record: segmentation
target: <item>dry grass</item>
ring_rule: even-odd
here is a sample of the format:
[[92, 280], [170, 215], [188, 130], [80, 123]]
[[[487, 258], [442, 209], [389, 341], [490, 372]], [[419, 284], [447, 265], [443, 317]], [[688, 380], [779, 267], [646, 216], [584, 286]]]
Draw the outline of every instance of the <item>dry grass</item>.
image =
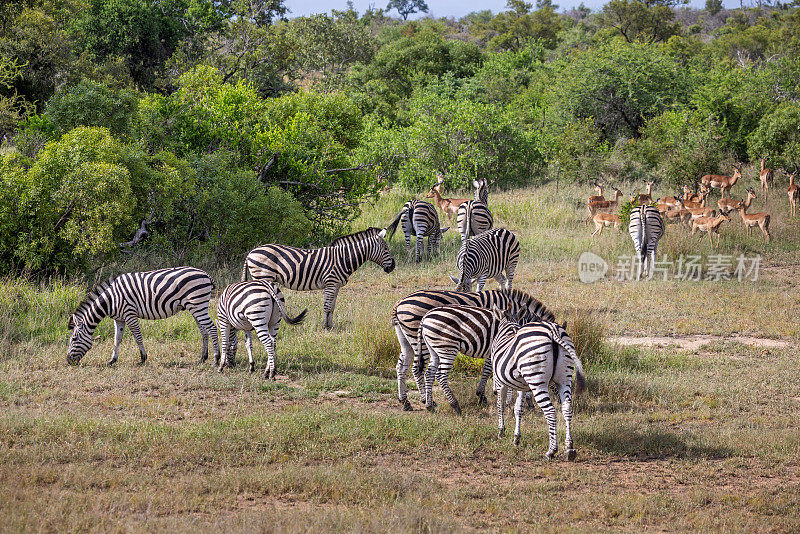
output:
[[[775, 243], [764, 249], [764, 269], [758, 282], [601, 282], [589, 285], [578, 282], [575, 259], [582, 250], [593, 250], [610, 259], [630, 253], [628, 237], [611, 232], [592, 242], [578, 203], [585, 191], [563, 189], [501, 193], [490, 197], [499, 220], [519, 233], [524, 253], [514, 285], [532, 293], [564, 317], [585, 361], [589, 389], [576, 399], [574, 431], [579, 461], [545, 463], [546, 429], [540, 414], [526, 414], [521, 447], [496, 438], [495, 410], [478, 406], [474, 393], [480, 361], [461, 359], [451, 384], [465, 414], [458, 418], [446, 407], [431, 415], [422, 409], [415, 391], [410, 396], [416, 412], [400, 412], [393, 369], [398, 347], [388, 316], [395, 300], [421, 287], [451, 287], [445, 274], [454, 272], [457, 236], [450, 233], [438, 261], [417, 266], [406, 262], [401, 238], [391, 244], [399, 265], [389, 276], [371, 264], [357, 273], [339, 296], [332, 332], [320, 330], [322, 294], [285, 291], [290, 314], [309, 307], [308, 321], [296, 327], [281, 324], [277, 352], [278, 382], [269, 383], [247, 372], [240, 353], [238, 367], [219, 375], [210, 364], [198, 365], [199, 336], [189, 315], [143, 324], [150, 360], [139, 367], [136, 346], [127, 334], [117, 368], [106, 367], [113, 336], [107, 321], [97, 330], [102, 338], [77, 368], [65, 365], [66, 318], [84, 291], [75, 284], [32, 285], [10, 279], [0, 283], [0, 513], [4, 530], [257, 531], [550, 531], [564, 528], [579, 531], [797, 531], [800, 527], [800, 395], [796, 359], [800, 320], [796, 278], [798, 222], [776, 213]], [[603, 341], [605, 334], [731, 334], [789, 339], [795, 346], [765, 351], [725, 340], [693, 351], [623, 348]], [[397, 193], [369, 210], [357, 224], [385, 224], [404, 199]], [[763, 246], [733, 226], [722, 233], [725, 254]], [[663, 249], [668, 253], [700, 250], [677, 229], [669, 228]], [[235, 268], [214, 275], [219, 281], [235, 279]], [[266, 357], [262, 347], [256, 347], [257, 368], [263, 369]]]

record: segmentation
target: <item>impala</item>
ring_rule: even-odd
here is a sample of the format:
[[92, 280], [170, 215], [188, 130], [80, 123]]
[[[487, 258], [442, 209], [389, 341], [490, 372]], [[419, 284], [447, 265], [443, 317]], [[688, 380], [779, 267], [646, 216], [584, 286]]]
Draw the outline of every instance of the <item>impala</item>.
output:
[[746, 200], [741, 200], [738, 204], [737, 208], [749, 235], [754, 227], [758, 226], [761, 230], [767, 243], [772, 239], [769, 232], [770, 216], [768, 213], [762, 213], [747, 214], [746, 212], [750, 205], [753, 199], [758, 198], [751, 187], [747, 189], [748, 195]]
[[696, 231], [707, 232], [713, 248], [716, 248], [712, 235], [713, 234], [717, 234], [717, 246], [718, 246], [721, 238], [720, 233], [720, 226], [725, 221], [730, 221], [729, 215], [725, 213], [722, 213], [716, 217], [701, 217], [692, 221], [692, 228], [691, 235], [694, 235]]
[[[692, 201], [686, 200], [682, 201], [683, 207], [687, 209], [706, 207], [707, 198], [709, 194], [710, 190], [706, 190], [700, 194], [700, 197], [699, 201]], [[693, 198], [697, 198], [696, 194]]]
[[606, 200], [603, 195], [603, 184], [600, 184], [596, 182], [594, 184], [594, 190], [599, 194], [588, 197], [588, 202], [599, 201], [604, 201]]
[[681, 223], [688, 227], [690, 226], [692, 220], [692, 216], [690, 212], [684, 208], [681, 207], [669, 210], [663, 213], [663, 218], [666, 223]]
[[612, 226], [618, 230], [620, 226], [620, 219], [619, 215], [607, 213], [597, 213], [593, 218], [595, 226], [595, 230], [592, 234], [592, 238], [596, 234], [601, 234], [604, 227], [608, 226]]
[[706, 207], [701, 207], [697, 208], [685, 208], [690, 213], [693, 220], [704, 217], [713, 217], [715, 212], [712, 208]]
[[692, 189], [688, 186], [684, 185], [683, 188], [683, 200], [691, 202], [698, 202], [701, 200], [706, 188], [701, 185], [701, 191], [698, 193], [694, 193]]
[[457, 216], [458, 208], [461, 204], [469, 200], [470, 199], [465, 199], [443, 198], [440, 191], [441, 183], [441, 182], [435, 184], [425, 196], [425, 198], [433, 198], [435, 203], [446, 215], [452, 227], [452, 217]]
[[723, 199], [729, 191], [735, 185], [741, 176], [741, 166], [732, 165], [734, 171], [732, 176], [720, 175], [705, 175], [701, 177], [701, 184], [706, 186], [708, 188], [715, 188], [720, 189]]
[[617, 209], [619, 203], [619, 199], [622, 197], [622, 193], [619, 189], [615, 188], [615, 197], [613, 201], [609, 200], [601, 201], [595, 201], [587, 203], [588, 216], [586, 220], [587, 224], [598, 213], [611, 213]]
[[797, 203], [800, 198], [800, 187], [793, 182], [796, 178], [797, 172], [796, 170], [791, 173], [786, 173], [789, 180], [789, 185], [787, 189], [787, 194], [789, 199], [791, 216], [795, 216], [797, 211]]
[[760, 172], [759, 177], [761, 183], [762, 191], [766, 203], [768, 199], [768, 191], [773, 183], [774, 173], [773, 169], [767, 168], [766, 163], [768, 155], [765, 157], [760, 158], [760, 162], [761, 168]]
[[635, 206], [640, 206], [644, 204], [650, 204], [653, 202], [652, 197], [652, 187], [655, 182], [651, 181], [646, 183], [647, 193], [643, 194], [634, 193], [633, 198], [631, 199]]

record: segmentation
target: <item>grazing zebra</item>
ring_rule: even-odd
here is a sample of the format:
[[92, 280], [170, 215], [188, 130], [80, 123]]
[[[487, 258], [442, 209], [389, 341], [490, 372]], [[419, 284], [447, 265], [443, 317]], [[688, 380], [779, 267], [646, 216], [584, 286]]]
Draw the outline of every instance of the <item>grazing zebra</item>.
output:
[[450, 227], [441, 228], [436, 210], [433, 205], [418, 199], [412, 199], [406, 203], [391, 224], [387, 225], [388, 239], [392, 238], [398, 225], [402, 220], [402, 227], [405, 237], [406, 245], [410, 259], [412, 254], [411, 243], [411, 237], [416, 235], [416, 242], [414, 252], [414, 258], [417, 263], [421, 261], [423, 242], [424, 237], [428, 237], [427, 248], [427, 259], [431, 260], [432, 254], [438, 254], [438, 248], [441, 242], [443, 233], [447, 231]]
[[215, 284], [205, 271], [190, 267], [179, 267], [145, 272], [126, 273], [100, 284], [91, 291], [70, 317], [68, 328], [72, 330], [67, 355], [68, 364], [77, 364], [92, 346], [94, 330], [106, 315], [115, 321], [115, 344], [109, 365], [113, 365], [118, 359], [118, 352], [125, 326], [131, 330], [140, 350], [141, 364], [147, 359], [138, 319], [162, 319], [167, 318], [184, 309], [188, 310], [195, 318], [202, 336], [202, 347], [201, 362], [208, 358], [208, 336], [212, 340], [216, 361], [220, 354], [216, 328], [208, 313], [209, 303]]
[[268, 361], [264, 374], [264, 378], [274, 379], [275, 371], [275, 349], [277, 332], [281, 317], [290, 325], [300, 324], [304, 319], [308, 309], [303, 310], [299, 315], [293, 318], [286, 312], [284, 297], [280, 290], [270, 282], [265, 280], [257, 280], [231, 284], [223, 292], [218, 301], [217, 314], [221, 340], [221, 350], [224, 357], [220, 359], [218, 371], [222, 372], [225, 365], [233, 366], [238, 342], [237, 330], [245, 330], [245, 343], [249, 359], [249, 369], [251, 373], [255, 370], [252, 348], [252, 331], [254, 330], [267, 351]]
[[[554, 314], [539, 301], [530, 295], [518, 290], [503, 291], [493, 290], [475, 293], [441, 290], [419, 290], [396, 302], [392, 311], [391, 320], [401, 347], [396, 368], [398, 384], [398, 398], [405, 411], [412, 410], [408, 397], [408, 389], [405, 382], [411, 363], [417, 358], [426, 359], [427, 347], [418, 345], [418, 334], [420, 322], [427, 313], [434, 308], [449, 305], [459, 305], [476, 306], [489, 309], [495, 305], [505, 308], [510, 307], [514, 310], [525, 309], [527, 314], [547, 320], [555, 320]], [[422, 402], [426, 404], [424, 377], [422, 371], [425, 367], [424, 361], [414, 366], [414, 377], [422, 397]], [[481, 404], [486, 403], [485, 390], [485, 382], [483, 378], [476, 392]]]
[[[481, 397], [484, 391], [485, 384], [491, 372], [491, 361], [490, 354], [491, 344], [497, 332], [499, 322], [490, 309], [473, 306], [449, 305], [432, 309], [420, 320], [417, 347], [425, 347], [430, 356], [430, 361], [425, 378], [425, 395], [426, 406], [429, 411], [434, 411], [435, 407], [432, 394], [434, 380], [438, 381], [454, 411], [460, 415], [462, 410], [448, 383], [448, 377], [456, 356], [459, 352], [469, 357], [486, 359], [482, 371], [478, 395], [484, 403], [485, 396]], [[539, 320], [539, 315], [529, 313], [528, 307], [519, 310], [525, 322]], [[417, 358], [415, 375], [423, 372], [425, 363], [424, 358]]]
[[492, 312], [500, 324], [491, 348], [491, 357], [498, 402], [499, 430], [498, 437], [503, 437], [505, 428], [504, 422], [506, 394], [509, 388], [519, 392], [514, 410], [516, 421], [513, 444], [518, 445], [521, 437], [522, 403], [522, 392], [531, 391], [536, 402], [544, 413], [548, 425], [549, 447], [545, 456], [549, 459], [558, 451], [556, 413], [549, 394], [549, 387], [551, 383], [561, 403], [565, 426], [565, 445], [568, 460], [574, 460], [576, 455], [571, 434], [572, 404], [572, 379], [574, 370], [579, 393], [585, 386], [584, 373], [573, 344], [565, 329], [566, 323], [562, 326], [552, 321], [537, 321], [524, 324], [518, 323], [510, 311], [495, 307]]
[[339, 290], [348, 282], [350, 275], [368, 260], [372, 261], [382, 267], [387, 274], [395, 269], [395, 262], [384, 239], [387, 230], [381, 230], [376, 234], [370, 236], [371, 230], [358, 233], [367, 235], [362, 239], [350, 239], [350, 235], [338, 238], [339, 244], [315, 249], [303, 249], [277, 244], [267, 244], [254, 249], [247, 255], [242, 272], [242, 281], [246, 280], [248, 271], [253, 279], [266, 279], [293, 290], [306, 291], [324, 289], [323, 320], [323, 328], [328, 329], [332, 328], [332, 317]]
[[664, 223], [661, 215], [656, 207], [648, 205], [643, 205], [631, 211], [630, 217], [629, 232], [634, 244], [635, 249], [640, 261], [636, 280], [640, 280], [643, 273], [647, 275], [655, 262], [655, 258], [658, 242], [664, 233]]
[[381, 228], [374, 227], [370, 227], [364, 230], [335, 238], [330, 244], [329, 246], [335, 246], [348, 245], [360, 240], [374, 237], [380, 234], [382, 230]]
[[484, 179], [474, 180], [473, 184], [476, 188], [476, 196], [475, 200], [462, 203], [458, 208], [457, 219], [458, 230], [461, 237], [462, 243], [468, 240], [470, 237], [478, 235], [492, 228], [494, 223], [492, 215], [488, 207], [488, 186]]
[[477, 290], [482, 291], [487, 278], [494, 278], [503, 289], [511, 289], [520, 251], [520, 245], [515, 235], [507, 229], [500, 228], [487, 231], [471, 240], [463, 242], [458, 254], [457, 263], [460, 274], [458, 279], [450, 275], [451, 280], [455, 283], [457, 291], [471, 291], [473, 282], [477, 281], [478, 285]]

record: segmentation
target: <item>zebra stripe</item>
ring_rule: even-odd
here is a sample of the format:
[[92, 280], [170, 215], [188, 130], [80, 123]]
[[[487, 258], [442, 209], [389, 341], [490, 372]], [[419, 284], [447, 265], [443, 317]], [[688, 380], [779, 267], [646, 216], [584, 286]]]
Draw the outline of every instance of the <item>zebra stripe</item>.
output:
[[468, 240], [471, 236], [476, 236], [491, 229], [494, 223], [492, 215], [488, 207], [488, 187], [484, 179], [472, 181], [476, 189], [476, 197], [474, 201], [468, 201], [461, 204], [458, 209], [457, 216], [457, 226], [461, 237], [462, 243]]
[[572, 376], [575, 369], [578, 392], [584, 387], [584, 375], [581, 363], [577, 356], [573, 343], [563, 326], [551, 321], [539, 321], [520, 325], [508, 312], [504, 313], [494, 308], [495, 317], [501, 322], [491, 348], [491, 358], [497, 396], [499, 438], [504, 435], [505, 402], [507, 391], [511, 389], [519, 392], [514, 410], [516, 421], [513, 444], [518, 445], [521, 437], [522, 404], [523, 392], [531, 391], [537, 404], [543, 411], [548, 425], [549, 447], [545, 456], [550, 460], [557, 451], [557, 423], [555, 409], [550, 399], [549, 387], [551, 383], [560, 400], [565, 424], [565, 445], [568, 460], [573, 460], [576, 455], [571, 434], [572, 404]]
[[408, 389], [405, 382], [411, 364], [416, 358], [423, 359], [414, 366], [413, 374], [424, 403], [426, 402], [423, 371], [427, 354], [427, 347], [418, 345], [418, 334], [420, 322], [428, 311], [446, 305], [460, 305], [475, 306], [490, 309], [496, 305], [504, 309], [509, 307], [515, 310], [525, 309], [526, 313], [548, 320], [555, 320], [554, 314], [539, 301], [530, 295], [518, 290], [505, 291], [494, 290], [475, 293], [441, 290], [422, 290], [415, 292], [396, 302], [391, 315], [391, 320], [401, 347], [396, 368], [398, 384], [398, 398], [404, 410], [411, 410], [411, 405], [408, 399]]
[[629, 233], [633, 241], [636, 252], [639, 259], [639, 267], [637, 275], [637, 280], [641, 279], [642, 274], [648, 274], [654, 263], [658, 242], [664, 233], [664, 223], [661, 215], [656, 207], [649, 205], [643, 205], [631, 211], [629, 229]]
[[275, 350], [277, 330], [282, 317], [289, 324], [300, 324], [304, 319], [308, 309], [303, 310], [299, 315], [293, 318], [286, 312], [284, 296], [280, 290], [270, 282], [265, 280], [257, 280], [230, 284], [223, 292], [217, 304], [217, 317], [221, 339], [221, 351], [224, 356], [219, 363], [219, 369], [221, 373], [225, 365], [234, 366], [238, 341], [236, 333], [240, 330], [245, 331], [245, 344], [249, 359], [249, 369], [251, 373], [255, 370], [252, 348], [252, 331], [255, 330], [257, 336], [267, 351], [268, 361], [263, 377], [273, 380], [275, 375]]
[[382, 229], [375, 227], [370, 227], [364, 230], [336, 238], [331, 242], [329, 246], [337, 246], [348, 245], [364, 239], [368, 239], [379, 235]]
[[[488, 404], [484, 392], [486, 383], [491, 372], [491, 361], [490, 354], [491, 344], [497, 332], [500, 321], [495, 317], [490, 309], [472, 306], [450, 305], [433, 309], [424, 316], [419, 325], [418, 342], [419, 347], [425, 346], [431, 358], [425, 378], [425, 392], [426, 406], [430, 411], [434, 411], [434, 405], [432, 391], [434, 379], [438, 381], [455, 413], [461, 414], [460, 406], [449, 386], [448, 377], [456, 356], [459, 352], [469, 357], [485, 359], [480, 381], [476, 393], [479, 399], [479, 405]], [[530, 313], [526, 307], [520, 310], [525, 322], [539, 319], [538, 315]], [[422, 372], [424, 368], [424, 358], [417, 359], [418, 372]]]
[[416, 242], [413, 254], [414, 259], [417, 263], [421, 261], [423, 240], [427, 236], [427, 260], [431, 259], [433, 254], [438, 254], [438, 249], [442, 239], [442, 234], [450, 228], [441, 229], [437, 212], [433, 205], [418, 199], [412, 199], [406, 203], [392, 222], [387, 227], [389, 239], [393, 237], [399, 223], [402, 222], [402, 227], [405, 238], [406, 246], [410, 260], [412, 256], [411, 237], [416, 236]]
[[72, 330], [67, 355], [68, 363], [76, 365], [92, 346], [94, 330], [106, 315], [115, 321], [115, 343], [111, 359], [107, 364], [112, 365], [117, 361], [119, 348], [126, 324], [132, 332], [139, 348], [142, 364], [147, 358], [138, 319], [154, 320], [167, 318], [185, 309], [192, 314], [201, 333], [202, 341], [201, 362], [208, 358], [208, 336], [212, 340], [215, 356], [218, 361], [220, 355], [216, 328], [208, 313], [209, 303], [215, 285], [210, 276], [204, 271], [189, 266], [144, 272], [127, 273], [100, 284], [91, 291], [70, 317], [68, 328]]
[[268, 244], [253, 249], [247, 256], [243, 270], [243, 278], [246, 278], [248, 272], [253, 279], [265, 279], [293, 290], [307, 291], [324, 289], [323, 320], [323, 327], [329, 330], [332, 326], [332, 317], [339, 290], [348, 282], [350, 276], [368, 260], [380, 265], [387, 274], [395, 269], [395, 262], [383, 238], [385, 229], [374, 236], [334, 246], [312, 249], [304, 249], [276, 244]]
[[471, 291], [473, 282], [477, 280], [479, 293], [483, 288], [487, 278], [494, 278], [502, 288], [507, 290], [511, 288], [516, 267], [519, 259], [520, 245], [515, 235], [509, 230], [501, 228], [488, 231], [470, 240], [463, 242], [458, 254], [457, 264], [460, 274], [459, 280], [450, 275], [458, 291]]

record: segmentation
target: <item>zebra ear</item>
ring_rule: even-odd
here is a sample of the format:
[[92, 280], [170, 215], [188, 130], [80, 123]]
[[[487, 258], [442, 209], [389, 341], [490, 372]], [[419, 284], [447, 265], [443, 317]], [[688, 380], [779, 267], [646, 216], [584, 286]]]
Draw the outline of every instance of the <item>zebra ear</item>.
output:
[[446, 227], [444, 228], [443, 228], [439, 231], [443, 234], [449, 230], [450, 228], [451, 227]]
[[75, 328], [75, 324], [74, 315], [70, 315], [70, 317], [68, 323], [68, 328], [69, 330], [73, 330]]
[[382, 229], [377, 235], [381, 238], [383, 239], [385, 236], [387, 232], [387, 230], [386, 229]]
[[457, 285], [459, 284], [459, 279], [456, 278], [451, 275], [448, 275], [453, 282]]

